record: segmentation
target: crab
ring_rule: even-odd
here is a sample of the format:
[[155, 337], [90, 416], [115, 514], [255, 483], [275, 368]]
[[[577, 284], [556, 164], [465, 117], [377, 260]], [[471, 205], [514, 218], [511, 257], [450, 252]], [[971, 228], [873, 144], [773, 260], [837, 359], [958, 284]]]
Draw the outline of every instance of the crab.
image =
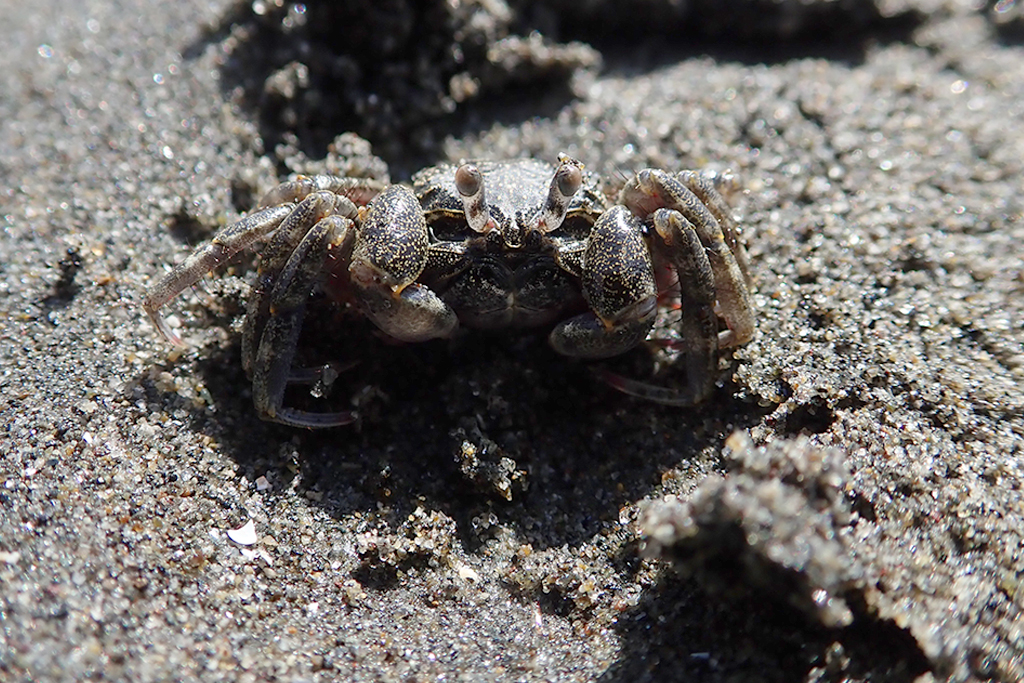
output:
[[261, 418], [307, 429], [351, 424], [357, 417], [356, 411], [312, 412], [284, 405], [289, 384], [318, 382], [324, 369], [292, 366], [308, 301], [317, 290], [359, 311], [387, 336], [406, 343], [452, 337], [460, 328], [483, 329], [547, 327], [550, 346], [563, 356], [591, 360], [620, 355], [645, 341], [651, 333], [660, 304], [670, 299], [679, 310], [676, 339], [670, 342], [683, 357], [687, 380], [680, 388], [658, 386], [604, 371], [603, 379], [624, 392], [668, 405], [689, 406], [704, 400], [715, 387], [719, 350], [748, 343], [755, 331], [749, 265], [737, 225], [713, 178], [693, 171], [640, 170], [627, 180], [613, 201], [599, 189], [599, 179], [563, 153], [555, 166], [529, 159], [437, 165], [413, 175], [411, 186], [341, 176], [302, 176], [273, 188], [252, 213], [217, 233], [150, 288], [142, 306], [159, 331], [173, 344], [184, 345], [160, 314], [165, 305], [227, 259], [254, 244], [263, 244], [259, 269], [242, 328], [242, 364], [252, 382], [255, 407]]

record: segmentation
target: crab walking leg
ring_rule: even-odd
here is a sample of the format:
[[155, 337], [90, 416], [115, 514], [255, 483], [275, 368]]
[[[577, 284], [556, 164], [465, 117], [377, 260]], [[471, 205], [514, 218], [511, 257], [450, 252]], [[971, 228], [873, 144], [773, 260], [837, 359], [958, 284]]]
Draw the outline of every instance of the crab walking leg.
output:
[[704, 400], [713, 390], [717, 372], [717, 336], [718, 320], [714, 310], [715, 298], [715, 286], [712, 266], [698, 235], [691, 224], [678, 212], [666, 209], [657, 209], [652, 220], [657, 240], [655, 248], [665, 255], [677, 271], [681, 294], [680, 347], [684, 349], [687, 374], [687, 386], [681, 389], [668, 388], [625, 377], [604, 369], [596, 369], [598, 376], [613, 387], [625, 393], [658, 403], [675, 406], [693, 406]]
[[300, 201], [317, 192], [325, 192], [345, 198], [350, 205], [367, 203], [380, 192], [384, 185], [376, 180], [319, 175], [311, 177], [300, 176], [297, 180], [282, 183], [266, 194], [260, 203], [259, 210], [222, 230], [207, 244], [200, 247], [149, 290], [143, 304], [144, 309], [160, 333], [174, 345], [185, 346], [180, 337], [168, 327], [159, 310], [186, 288], [196, 283], [207, 273], [260, 238], [274, 231], [295, 209], [294, 202]]
[[669, 390], [660, 388], [642, 395], [654, 401], [671, 405], [688, 406], [701, 402], [713, 390], [717, 372], [718, 346], [718, 321], [715, 311], [715, 283], [712, 265], [695, 229], [679, 212], [660, 208], [653, 216], [653, 224], [662, 247], [677, 271], [681, 298], [681, 317], [679, 326], [687, 373], [687, 390]]
[[178, 346], [184, 346], [184, 342], [168, 327], [159, 310], [186, 288], [194, 284], [209, 272], [260, 238], [276, 229], [292, 211], [291, 205], [264, 209], [248, 216], [218, 232], [209, 243], [198, 248], [187, 258], [176, 266], [157, 283], [149, 288], [143, 303], [143, 308], [159, 332], [172, 343]]
[[323, 219], [307, 231], [280, 271], [277, 283], [270, 292], [270, 314], [263, 328], [256, 355], [253, 372], [253, 393], [256, 409], [262, 418], [298, 427], [319, 428], [349, 424], [357, 418], [353, 411], [317, 413], [288, 408], [283, 405], [285, 391], [292, 375], [303, 376], [303, 370], [293, 371], [292, 365], [301, 330], [308, 297], [320, 278], [325, 260], [333, 249], [341, 247], [347, 240], [353, 229], [351, 220], [333, 214]]
[[281, 271], [288, 261], [295, 247], [312, 227], [329, 215], [340, 215], [350, 220], [355, 218], [358, 212], [354, 204], [346, 198], [327, 191], [320, 191], [309, 195], [296, 205], [289, 205], [290, 213], [281, 223], [263, 253], [256, 281], [250, 294], [242, 334], [242, 363], [247, 375], [251, 377], [253, 365], [264, 326], [270, 314], [270, 295]]
[[326, 381], [331, 384], [336, 377], [345, 371], [354, 368], [360, 363], [357, 359], [344, 363], [332, 361], [317, 367], [309, 367], [291, 368], [288, 379], [288, 384], [303, 384], [312, 385]]
[[[573, 357], [599, 359], [620, 354], [644, 341], [656, 318], [657, 294], [650, 254], [643, 237], [639, 220], [624, 206], [615, 206], [601, 216], [592, 228], [583, 254], [581, 274], [583, 293], [592, 311], [574, 317], [557, 325], [549, 336], [549, 342], [557, 352]], [[566, 263], [572, 263], [574, 254], [566, 254]]]
[[259, 206], [261, 208], [278, 205], [297, 203], [315, 192], [324, 191], [346, 197], [358, 205], [365, 205], [375, 197], [385, 187], [384, 183], [375, 180], [327, 175], [300, 176], [294, 180], [282, 183], [268, 192], [261, 200]]
[[752, 302], [745, 275], [726, 241], [722, 228], [714, 215], [692, 191], [666, 172], [654, 169], [643, 169], [622, 189], [619, 200], [638, 215], [649, 215], [659, 208], [669, 208], [677, 211], [692, 224], [707, 253], [713, 268], [718, 307], [729, 329], [719, 332], [719, 347], [723, 348], [741, 345], [753, 338], [755, 330]]
[[744, 245], [740, 237], [740, 229], [733, 217], [730, 208], [722, 196], [713, 180], [695, 171], [687, 170], [677, 174], [675, 178], [697, 196], [708, 208], [717, 220], [722, 230], [725, 241], [732, 252], [743, 275], [748, 290], [754, 290], [753, 280], [750, 271], [749, 259]]

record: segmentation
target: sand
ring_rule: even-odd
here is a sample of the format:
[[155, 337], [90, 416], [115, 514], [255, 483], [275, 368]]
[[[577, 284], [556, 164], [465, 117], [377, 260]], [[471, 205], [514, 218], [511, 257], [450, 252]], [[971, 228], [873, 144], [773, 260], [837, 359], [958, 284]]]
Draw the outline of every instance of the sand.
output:
[[[0, 680], [403, 680], [806, 681], [1018, 680], [1024, 677], [1022, 447], [1024, 443], [1024, 186], [1024, 21], [1019, 3], [942, 0], [839, 2], [451, 3], [417, 15], [403, 2], [336, 9], [264, 2], [3, 2], [0, 78]], [[581, 363], [558, 359], [539, 334], [466, 335], [450, 343], [394, 346], [359, 321], [312, 307], [313, 352], [359, 362], [311, 405], [359, 409], [358, 425], [314, 432], [261, 422], [240, 364], [239, 327], [252, 268], [243, 257], [167, 307], [171, 322], [189, 343], [182, 351], [162, 340], [139, 308], [145, 288], [289, 173], [327, 171], [402, 180], [425, 164], [462, 158], [555, 157], [564, 151], [615, 183], [639, 168], [733, 170], [744, 189], [734, 197], [756, 278], [757, 338], [725, 356], [714, 396], [694, 409], [659, 406], [614, 392]], [[651, 354], [640, 350], [610, 366], [640, 376], [651, 368]]]

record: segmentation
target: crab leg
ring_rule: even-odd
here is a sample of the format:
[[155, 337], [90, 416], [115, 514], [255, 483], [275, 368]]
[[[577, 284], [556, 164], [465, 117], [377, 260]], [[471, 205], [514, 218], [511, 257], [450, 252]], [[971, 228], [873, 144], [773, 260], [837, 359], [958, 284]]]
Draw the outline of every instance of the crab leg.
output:
[[295, 180], [282, 183], [267, 193], [261, 201], [258, 210], [217, 233], [210, 242], [198, 248], [157, 283], [150, 287], [143, 302], [143, 308], [159, 332], [172, 343], [178, 346], [185, 346], [179, 336], [167, 326], [159, 310], [186, 288], [196, 283], [206, 274], [262, 237], [276, 230], [295, 208], [292, 202], [299, 202], [315, 192], [329, 192], [361, 205], [365, 204], [378, 194], [384, 186], [381, 182], [369, 179], [319, 175], [311, 177], [301, 176]]
[[253, 365], [264, 327], [270, 314], [270, 296], [274, 286], [295, 247], [312, 227], [329, 215], [341, 215], [351, 220], [357, 215], [357, 207], [347, 198], [325, 191], [320, 191], [309, 195], [296, 205], [288, 205], [289, 215], [280, 223], [277, 231], [264, 251], [256, 281], [252, 288], [242, 332], [242, 363], [247, 375], [252, 376]]
[[731, 209], [726, 203], [713, 180], [695, 171], [687, 170], [677, 174], [676, 179], [697, 196], [707, 207], [717, 220], [722, 230], [725, 241], [730, 251], [734, 254], [737, 264], [744, 276], [744, 280], [749, 290], [754, 290], [753, 282], [750, 272], [749, 258], [743, 243], [739, 237], [740, 231], [739, 227], [732, 215]]
[[258, 413], [265, 419], [299, 427], [316, 428], [339, 426], [353, 422], [357, 416], [354, 411], [317, 413], [285, 407], [283, 403], [286, 388], [294, 376], [301, 379], [306, 374], [304, 370], [293, 371], [292, 365], [308, 298], [320, 278], [324, 261], [332, 250], [344, 247], [354, 232], [352, 220], [339, 215], [331, 215], [322, 219], [307, 231], [279, 271], [277, 281], [268, 297], [270, 313], [263, 326], [253, 366], [253, 398]]
[[360, 364], [358, 360], [353, 360], [345, 363], [334, 361], [329, 362], [317, 367], [291, 368], [287, 382], [291, 384], [304, 384], [311, 385], [326, 381], [332, 382], [340, 373], [353, 368]]
[[315, 176], [300, 176], [294, 180], [283, 182], [268, 192], [260, 201], [259, 208], [299, 202], [315, 192], [324, 191], [345, 197], [358, 205], [365, 205], [375, 197], [386, 186], [382, 182], [370, 179], [334, 176], [330, 175], [317, 175]]
[[[755, 331], [753, 309], [746, 273], [731, 250], [721, 226], [714, 214], [694, 192], [681, 182], [664, 171], [653, 169], [643, 169], [622, 189], [619, 200], [639, 216], [649, 216], [661, 207], [676, 210], [693, 226], [712, 264], [718, 308], [729, 329], [719, 332], [719, 347], [730, 347], [743, 344], [752, 339]], [[711, 185], [699, 188], [701, 192], [714, 191]], [[730, 228], [730, 239], [736, 240], [736, 231]]]
[[161, 334], [172, 343], [178, 346], [185, 346], [180, 337], [168, 327], [159, 310], [183, 290], [199, 281], [204, 275], [250, 245], [261, 237], [273, 231], [288, 217], [292, 210], [292, 206], [279, 206], [265, 209], [250, 215], [218, 232], [210, 242], [198, 248], [149, 289], [143, 303], [143, 308]]
[[664, 252], [678, 272], [681, 298], [680, 340], [677, 345], [684, 350], [687, 381], [686, 387], [680, 389], [664, 387], [625, 377], [602, 368], [594, 370], [601, 379], [622, 392], [662, 404], [677, 406], [692, 406], [704, 400], [713, 389], [717, 370], [718, 339], [717, 334], [718, 321], [714, 310], [715, 298], [715, 285], [712, 265], [694, 228], [679, 212], [659, 208], [653, 215], [653, 224], [660, 241], [656, 247]]

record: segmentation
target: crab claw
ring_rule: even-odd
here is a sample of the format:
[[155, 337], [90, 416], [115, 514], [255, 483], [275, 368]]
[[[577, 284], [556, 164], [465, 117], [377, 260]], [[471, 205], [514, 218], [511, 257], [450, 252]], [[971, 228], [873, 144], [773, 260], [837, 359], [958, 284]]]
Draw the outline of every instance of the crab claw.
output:
[[591, 310], [562, 322], [554, 328], [549, 336], [549, 342], [556, 351], [571, 357], [597, 359], [621, 354], [640, 343], [648, 334], [656, 317], [657, 291], [649, 252], [644, 242], [641, 222], [624, 207], [616, 206], [604, 213], [593, 226], [583, 258], [581, 281], [584, 296]]
[[352, 273], [353, 278], [365, 284], [372, 282], [388, 287], [397, 299], [404, 288], [416, 280], [426, 264], [428, 251], [428, 232], [418, 201], [412, 191], [402, 186], [394, 185], [384, 190], [370, 205], [356, 241]]
[[397, 339], [413, 342], [450, 336], [459, 323], [455, 312], [429, 288], [416, 282], [427, 262], [429, 248], [427, 226], [417, 198], [411, 190], [403, 186], [393, 185], [384, 190], [370, 205], [356, 239], [349, 271], [352, 284], [357, 291], [362, 311], [385, 333]]

